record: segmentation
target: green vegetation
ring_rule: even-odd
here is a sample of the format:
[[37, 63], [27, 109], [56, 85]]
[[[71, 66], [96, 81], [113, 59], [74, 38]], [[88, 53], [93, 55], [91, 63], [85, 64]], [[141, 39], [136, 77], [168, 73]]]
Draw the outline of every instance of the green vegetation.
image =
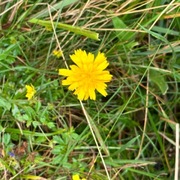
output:
[[[14, 179], [21, 180], [67, 180], [72, 179], [72, 175], [77, 174], [82, 178], [90, 180], [135, 180], [159, 180], [180, 179], [179, 164], [179, 148], [180, 98], [179, 94], [180, 70], [180, 0], [174, 0], [111, 0], [64, 0], [60, 1], [24, 0], [13, 0], [11, 1], [0, 1], [0, 176], [2, 180], [10, 180]], [[78, 101], [77, 96], [65, 86], [61, 84], [64, 77], [58, 75], [59, 68], [65, 68], [73, 63], [69, 57], [76, 49], [82, 49], [97, 55], [99, 51], [105, 53], [109, 64], [107, 68], [114, 77], [108, 85], [107, 90], [108, 96], [104, 97], [98, 93], [96, 100]], [[33, 97], [28, 100], [26, 96], [26, 85], [33, 85], [36, 91]], [[61, 57], [53, 55], [53, 50], [63, 52]]]

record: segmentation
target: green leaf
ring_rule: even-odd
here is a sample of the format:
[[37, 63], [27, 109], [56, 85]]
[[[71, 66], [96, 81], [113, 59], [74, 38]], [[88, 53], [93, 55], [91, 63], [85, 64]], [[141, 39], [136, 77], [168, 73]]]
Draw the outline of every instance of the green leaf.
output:
[[112, 159], [114, 160], [110, 159], [106, 159], [105, 162], [108, 163], [106, 164], [111, 166], [114, 167], [119, 167], [120, 165], [127, 164], [150, 164], [148, 165], [152, 164], [151, 165], [157, 164], [155, 162], [142, 160], [137, 160], [131, 159], [133, 160], [125, 159]]
[[159, 88], [163, 95], [165, 95], [168, 89], [168, 86], [166, 82], [165, 78], [162, 73], [158, 72], [159, 71], [153, 70], [151, 69], [149, 74], [150, 76], [150, 80], [156, 84]]
[[135, 137], [129, 141], [124, 145], [122, 145], [120, 151], [118, 152], [121, 152], [125, 150], [125, 149], [130, 147], [133, 146], [134, 142], [135, 144], [135, 140], [136, 142], [138, 138], [139, 140], [139, 135], [136, 137]]
[[161, 178], [159, 178], [158, 179], [157, 174], [149, 172], [143, 171], [144, 170], [139, 170], [132, 168], [128, 168], [126, 169], [130, 172], [133, 172], [137, 174], [137, 175], [140, 174], [138, 175], [143, 175], [149, 177], [150, 180], [150, 177], [157, 180], [161, 180]]
[[18, 114], [20, 114], [20, 112], [18, 106], [15, 104], [13, 104], [12, 109], [12, 114], [14, 117]]
[[44, 137], [48, 136], [52, 136], [62, 134], [64, 131], [64, 129], [58, 129], [57, 131], [50, 133], [43, 133], [32, 131], [26, 130], [22, 130], [22, 131], [18, 129], [12, 128], [7, 128], [6, 127], [5, 132], [10, 133], [14, 135], [15, 134], [22, 135], [23, 132], [23, 135], [28, 136]]
[[119, 18], [118, 17], [114, 17], [112, 20], [114, 28], [116, 29], [114, 30], [119, 29], [126, 29], [123, 31], [124, 30], [120, 31], [122, 32], [116, 31], [116, 36], [118, 37], [119, 41], [123, 43], [124, 41], [124, 44], [123, 44], [126, 48], [130, 49], [134, 47], [134, 46], [138, 44], [139, 43], [135, 42], [135, 32], [128, 31], [129, 27]]
[[[135, 36], [134, 32], [124, 31], [121, 32], [116, 32], [117, 36], [119, 39], [119, 40], [123, 41], [127, 41], [135, 38], [133, 37]], [[128, 27], [120, 18], [116, 17], [115, 16], [112, 20], [113, 24], [115, 29], [128, 29]]]
[[49, 28], [52, 29], [52, 25], [57, 28], [63, 29], [74, 33], [77, 34], [82, 35], [95, 40], [99, 40], [99, 34], [93, 31], [87, 30], [77, 26], [74, 26], [58, 22], [54, 22], [41, 20], [37, 19], [32, 19], [28, 21], [31, 23], [37, 24], [43, 26], [44, 26], [49, 29]]
[[153, 26], [152, 30], [158, 32], [158, 33], [167, 34], [175, 36], [180, 36], [180, 32], [176, 31], [166, 28], [158, 26]]
[[0, 107], [4, 108], [6, 110], [10, 110], [11, 106], [11, 103], [9, 101], [2, 97], [0, 97]]
[[6, 146], [10, 143], [11, 137], [9, 133], [5, 133], [3, 136], [3, 144]]
[[55, 124], [52, 122], [48, 122], [47, 125], [50, 129], [55, 128]]

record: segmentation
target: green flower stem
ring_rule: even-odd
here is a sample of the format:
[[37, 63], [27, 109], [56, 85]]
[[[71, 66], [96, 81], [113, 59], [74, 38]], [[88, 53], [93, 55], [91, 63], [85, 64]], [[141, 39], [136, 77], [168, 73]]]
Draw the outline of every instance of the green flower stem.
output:
[[48, 28], [52, 28], [52, 23], [54, 27], [59, 28], [70, 31], [70, 32], [74, 32], [76, 34], [82, 35], [95, 40], [100, 40], [99, 38], [99, 34], [93, 31], [87, 30], [80, 27], [70, 25], [58, 22], [54, 22], [41, 20], [33, 18], [34, 19], [29, 20], [28, 22], [44, 26]]

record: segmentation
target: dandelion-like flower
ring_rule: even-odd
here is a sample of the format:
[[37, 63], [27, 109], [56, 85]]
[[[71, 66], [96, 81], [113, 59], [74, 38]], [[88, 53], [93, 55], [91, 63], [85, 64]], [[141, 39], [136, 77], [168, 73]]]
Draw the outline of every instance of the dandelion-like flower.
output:
[[73, 94], [77, 95], [79, 100], [86, 100], [89, 98], [93, 100], [96, 100], [96, 96], [95, 91], [96, 90], [104, 96], [108, 95], [107, 94], [106, 90], [107, 86], [105, 83], [110, 82], [112, 78], [112, 75], [108, 72], [110, 71], [105, 70], [106, 68], [109, 64], [104, 54], [104, 53], [99, 52], [96, 57], [91, 53], [87, 53], [87, 52], [80, 49], [74, 51], [76, 52], [72, 55], [69, 56], [76, 65], [72, 65], [71, 64], [70, 69], [59, 69], [59, 75], [62, 75], [67, 77], [66, 79], [62, 81], [62, 85], [69, 85], [68, 89], [75, 92]]
[[28, 85], [24, 86], [26, 87], [26, 92], [27, 90], [26, 96], [28, 99], [28, 100], [32, 99], [32, 98], [36, 92], [36, 91], [33, 85], [31, 84], [32, 85]]
[[80, 178], [78, 174], [74, 174], [73, 176], [72, 174], [72, 180], [80, 180]]
[[75, 174], [73, 175], [72, 176], [72, 180], [87, 180], [84, 178], [80, 179], [79, 174]]

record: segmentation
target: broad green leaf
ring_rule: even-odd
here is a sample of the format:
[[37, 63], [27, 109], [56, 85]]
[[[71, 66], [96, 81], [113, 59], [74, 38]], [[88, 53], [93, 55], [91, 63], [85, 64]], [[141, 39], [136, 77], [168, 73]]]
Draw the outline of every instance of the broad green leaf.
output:
[[120, 18], [116, 17], [115, 16], [112, 20], [114, 28], [116, 29], [114, 30], [119, 29], [127, 29], [127, 32], [126, 30], [124, 31], [118, 32], [120, 31], [116, 31], [116, 35], [118, 38], [120, 42], [124, 42], [124, 44], [123, 44], [126, 48], [130, 49], [134, 47], [134, 46], [138, 44], [139, 43], [135, 42], [135, 32], [128, 31], [128, 27]]
[[74, 26], [58, 22], [54, 22], [41, 20], [37, 19], [33, 19], [29, 20], [30, 23], [39, 24], [37, 25], [46, 26], [44, 27], [48, 28], [52, 29], [52, 23], [54, 27], [62, 29], [73, 32], [76, 34], [82, 35], [95, 40], [99, 40], [99, 34], [93, 31], [87, 30], [77, 26]]
[[11, 106], [11, 103], [9, 101], [2, 97], [0, 97], [0, 107], [4, 108], [6, 110], [10, 110]]
[[[133, 32], [127, 31], [123, 31], [121, 32], [116, 32], [117, 36], [119, 39], [119, 40], [124, 41], [128, 41], [134, 39], [135, 33]], [[116, 17], [115, 16], [112, 20], [113, 24], [115, 29], [128, 29], [128, 27], [120, 18]]]
[[165, 95], [168, 89], [168, 86], [164, 76], [163, 75], [163, 74], [155, 70], [153, 70], [151, 69], [149, 74], [150, 76], [150, 80], [156, 84], [159, 88], [163, 95]]
[[20, 114], [20, 112], [18, 106], [15, 104], [13, 104], [12, 109], [12, 114], [14, 117], [18, 114]]
[[[119, 40], [119, 42], [114, 45], [115, 46], [111, 48], [114, 49], [125, 49], [123, 48], [130, 50], [135, 46], [138, 45], [138, 42], [135, 41], [135, 32], [128, 31], [129, 27], [119, 18], [117, 17], [113, 17], [115, 18], [112, 18], [113, 25], [115, 29], [120, 29], [123, 31], [116, 31], [116, 36], [113, 38], [117, 37]], [[124, 29], [126, 30], [123, 30]]]
[[11, 137], [9, 133], [5, 133], [3, 136], [3, 144], [6, 146], [10, 143]]

